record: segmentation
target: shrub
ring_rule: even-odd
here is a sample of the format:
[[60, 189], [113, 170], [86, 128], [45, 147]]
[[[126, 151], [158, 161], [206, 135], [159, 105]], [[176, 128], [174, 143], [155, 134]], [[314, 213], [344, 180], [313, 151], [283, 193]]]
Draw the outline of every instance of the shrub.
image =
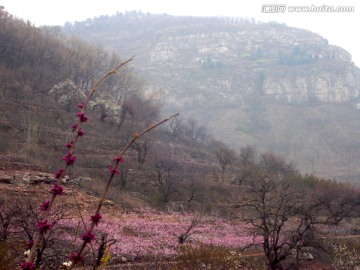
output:
[[181, 269], [190, 269], [194, 270], [199, 269], [226, 270], [237, 269], [236, 264], [236, 260], [234, 260], [234, 254], [228, 249], [223, 247], [212, 245], [200, 244], [199, 246], [187, 245], [181, 246], [179, 250], [179, 254], [180, 266], [184, 268]]

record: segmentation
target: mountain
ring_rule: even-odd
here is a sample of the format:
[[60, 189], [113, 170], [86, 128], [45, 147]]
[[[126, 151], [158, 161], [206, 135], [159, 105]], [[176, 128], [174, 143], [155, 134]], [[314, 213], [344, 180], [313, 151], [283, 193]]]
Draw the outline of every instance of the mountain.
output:
[[360, 71], [351, 60], [351, 54], [339, 47], [329, 44], [325, 38], [309, 31], [275, 23], [257, 23], [253, 20], [236, 18], [177, 17], [164, 14], [160, 15], [146, 14], [134, 11], [125, 14], [119, 13], [113, 16], [103, 16], [73, 24], [67, 23], [62, 29], [69, 35], [76, 35], [88, 41], [102, 44], [106, 49], [115, 51], [123, 56], [135, 55], [134, 67], [148, 82], [147, 90], [149, 95], [161, 95], [166, 111], [179, 111], [184, 115], [194, 118], [211, 127], [214, 135], [236, 148], [253, 143], [262, 151], [274, 151], [293, 161], [302, 172], [344, 179], [357, 177], [360, 148], [360, 129], [357, 105], [360, 88]]

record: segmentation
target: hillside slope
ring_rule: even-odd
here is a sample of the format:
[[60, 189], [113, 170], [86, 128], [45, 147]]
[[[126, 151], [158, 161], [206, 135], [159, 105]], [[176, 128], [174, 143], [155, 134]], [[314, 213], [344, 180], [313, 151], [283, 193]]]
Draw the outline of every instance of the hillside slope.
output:
[[342, 175], [357, 175], [358, 153], [360, 141], [355, 135], [360, 133], [356, 106], [360, 88], [360, 71], [351, 61], [351, 55], [346, 51], [334, 45], [330, 45], [325, 38], [306, 30], [293, 28], [273, 23], [265, 23], [257, 24], [247, 19], [177, 17], [165, 15], [154, 15], [135, 12], [123, 14], [119, 13], [111, 17], [105, 16], [73, 24], [66, 24], [63, 29], [68, 34], [79, 36], [89, 41], [99, 42], [108, 49], [118, 52], [122, 55], [136, 55], [134, 66], [148, 81], [148, 93], [161, 95], [167, 111], [180, 111], [187, 116], [192, 117], [211, 127], [215, 135], [228, 143], [237, 147], [249, 144], [254, 144], [263, 151], [271, 150], [282, 154], [293, 161], [302, 171], [324, 176], [348, 178]]

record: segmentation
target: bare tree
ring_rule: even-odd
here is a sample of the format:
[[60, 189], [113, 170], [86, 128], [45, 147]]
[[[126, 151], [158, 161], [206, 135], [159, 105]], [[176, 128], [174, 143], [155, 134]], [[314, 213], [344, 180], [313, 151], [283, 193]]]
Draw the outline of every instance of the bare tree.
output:
[[339, 196], [332, 196], [328, 190], [324, 189], [324, 184], [318, 186], [316, 191], [313, 186], [311, 190], [299, 187], [292, 181], [287, 178], [288, 174], [288, 170], [283, 170], [283, 166], [278, 167], [279, 163], [274, 163], [276, 168], [266, 167], [259, 168], [251, 181], [245, 202], [245, 206], [242, 220], [253, 226], [256, 232], [261, 238], [260, 244], [261, 244], [267, 259], [269, 270], [282, 269], [282, 263], [289, 258], [293, 251], [300, 252], [306, 247], [319, 248], [319, 241], [316, 241], [316, 237], [320, 233], [322, 226], [338, 224], [346, 217], [352, 216], [356, 216], [356, 201], [353, 196], [347, 194]]
[[295, 247], [300, 240], [299, 237], [293, 237], [290, 241], [283, 239], [287, 232], [286, 226], [292, 216], [294, 217], [300, 198], [300, 194], [292, 189], [289, 184], [285, 181], [281, 175], [277, 174], [270, 174], [266, 172], [258, 172], [249, 190], [246, 207], [250, 210], [243, 219], [246, 223], [251, 224], [262, 238], [261, 243], [268, 262], [269, 269], [273, 270], [277, 269], [281, 269], [281, 262], [287, 258], [291, 254], [291, 250]]
[[141, 127], [148, 126], [153, 122], [157, 120], [160, 114], [160, 106], [153, 101], [144, 97], [137, 95], [133, 95], [125, 99], [119, 116], [119, 129], [127, 118], [132, 125], [143, 126]]
[[136, 120], [146, 126], [148, 126], [159, 118], [160, 114], [160, 105], [156, 103], [156, 101], [142, 97], [138, 97], [138, 112], [137, 116], [138, 116]]
[[257, 169], [256, 162], [256, 153], [255, 148], [249, 145], [246, 146], [241, 148], [238, 160], [239, 160], [239, 166], [238, 166], [235, 179], [239, 186], [245, 183], [250, 181], [252, 177], [255, 173]]
[[186, 185], [187, 193], [188, 198], [187, 196], [186, 202], [189, 203], [195, 201], [199, 199], [202, 186], [201, 185], [200, 181], [196, 178], [195, 177], [193, 178], [187, 179], [187, 187]]
[[282, 157], [269, 152], [260, 155], [260, 167], [261, 167], [265, 170], [272, 172], [280, 173], [286, 176], [293, 174], [295, 171], [293, 164], [286, 162], [286, 160]]
[[130, 98], [124, 100], [121, 110], [120, 116], [119, 119], [118, 129], [120, 129], [127, 118], [133, 118], [137, 117], [137, 106], [136, 101], [134, 97], [130, 97]]
[[2, 200], [0, 203], [0, 236], [1, 242], [6, 242], [10, 236], [14, 231], [14, 228], [16, 223], [16, 219], [19, 214], [21, 211], [21, 205], [17, 199], [15, 199], [12, 203], [6, 202]]
[[247, 165], [245, 164], [255, 163], [256, 159], [256, 150], [253, 146], [249, 145], [248, 145], [244, 147], [241, 147], [240, 151], [239, 158], [241, 165]]
[[184, 120], [180, 117], [175, 117], [169, 124], [169, 128], [171, 132], [173, 137], [179, 137], [184, 131]]
[[188, 166], [186, 169], [186, 173], [184, 176], [184, 186], [186, 194], [186, 203], [190, 203], [194, 201], [199, 200], [202, 195], [201, 192], [203, 188], [201, 178], [202, 180], [205, 174], [206, 176], [206, 172], [203, 169], [198, 166], [192, 165], [194, 166]]
[[166, 159], [168, 160], [160, 160], [156, 162], [154, 167], [156, 175], [153, 177], [153, 181], [158, 188], [158, 190], [162, 197], [163, 202], [166, 203], [169, 201], [169, 197], [173, 194], [179, 192], [179, 185], [182, 181], [184, 176], [182, 168], [177, 161]]
[[215, 148], [214, 152], [217, 160], [223, 172], [225, 172], [225, 169], [233, 163], [236, 157], [235, 152], [231, 149], [225, 144], [219, 141], [218, 141], [214, 143], [214, 148]]
[[140, 165], [144, 164], [149, 150], [151, 146], [150, 141], [147, 139], [143, 140], [145, 141], [137, 141], [131, 145], [131, 148], [135, 150], [137, 153], [137, 160]]
[[201, 223], [201, 217], [198, 215], [197, 215], [193, 217], [190, 223], [184, 232], [177, 236], [179, 245], [180, 244], [184, 244], [187, 239], [193, 234], [194, 234], [194, 229], [200, 225]]
[[210, 130], [207, 127], [199, 125], [198, 122], [193, 119], [189, 119], [187, 123], [185, 135], [193, 141], [196, 141], [201, 143], [205, 142], [205, 141], [210, 134]]
[[95, 263], [93, 267], [93, 270], [97, 270], [102, 263], [103, 258], [106, 256], [107, 249], [112, 245], [116, 243], [117, 240], [110, 237], [109, 236], [107, 233], [101, 232], [100, 232], [98, 237], [97, 238], [98, 247], [97, 250], [97, 255]]

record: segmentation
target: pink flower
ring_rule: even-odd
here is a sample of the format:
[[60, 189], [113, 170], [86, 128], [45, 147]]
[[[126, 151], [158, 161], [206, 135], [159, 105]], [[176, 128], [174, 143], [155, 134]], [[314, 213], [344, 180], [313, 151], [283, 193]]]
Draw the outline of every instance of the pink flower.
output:
[[77, 115], [79, 118], [81, 122], [87, 122], [88, 121], [88, 117], [86, 117], [84, 113], [78, 112]]
[[63, 160], [65, 160], [67, 164], [68, 166], [69, 164], [69, 166], [74, 164], [76, 160], [76, 156], [72, 155], [71, 151], [70, 153], [69, 151], [67, 155], [63, 157]]
[[94, 234], [90, 231], [86, 233], [85, 232], [82, 236], [82, 240], [86, 243], [89, 243], [95, 239], [95, 234]]
[[48, 208], [50, 204], [50, 201], [46, 200], [48, 201], [46, 201], [40, 205], [40, 209], [43, 211], [46, 211]]
[[77, 127], [78, 129], [78, 124], [77, 123], [71, 126], [72, 132], [76, 131]]
[[64, 171], [63, 168], [62, 168], [58, 169], [58, 170], [54, 175], [55, 178], [58, 179], [59, 179], [63, 172]]
[[120, 171], [118, 169], [114, 168], [113, 169], [110, 165], [108, 168], [111, 173], [114, 174], [120, 174]]
[[33, 262], [21, 262], [20, 265], [21, 269], [26, 270], [35, 270], [35, 266]]
[[124, 163], [125, 161], [123, 157], [120, 157], [118, 156], [116, 157], [112, 160], [118, 162], [119, 160], [120, 163]]
[[64, 191], [64, 190], [63, 186], [59, 185], [58, 183], [54, 182], [54, 184], [53, 182], [54, 186], [51, 190], [51, 191], [55, 196], [57, 195], [61, 195], [59, 196], [63, 195]]
[[27, 250], [31, 249], [34, 243], [34, 240], [31, 240], [27, 243], [26, 243], [25, 247]]
[[98, 225], [99, 222], [102, 218], [102, 214], [100, 213], [97, 214], [92, 216], [91, 215], [90, 220], [96, 225]]
[[82, 137], [84, 134], [85, 136], [85, 132], [80, 128], [78, 131], [78, 136]]
[[67, 148], [68, 148], [68, 149], [72, 147], [74, 143], [74, 141], [72, 141], [68, 143], [64, 146]]
[[83, 256], [79, 255], [75, 253], [71, 253], [69, 257], [70, 260], [73, 261], [74, 264], [76, 264], [83, 261]]
[[52, 226], [49, 222], [48, 224], [48, 220], [44, 220], [46, 221], [38, 221], [37, 223], [38, 229], [41, 234], [46, 233], [50, 228], [51, 230], [51, 226]]

